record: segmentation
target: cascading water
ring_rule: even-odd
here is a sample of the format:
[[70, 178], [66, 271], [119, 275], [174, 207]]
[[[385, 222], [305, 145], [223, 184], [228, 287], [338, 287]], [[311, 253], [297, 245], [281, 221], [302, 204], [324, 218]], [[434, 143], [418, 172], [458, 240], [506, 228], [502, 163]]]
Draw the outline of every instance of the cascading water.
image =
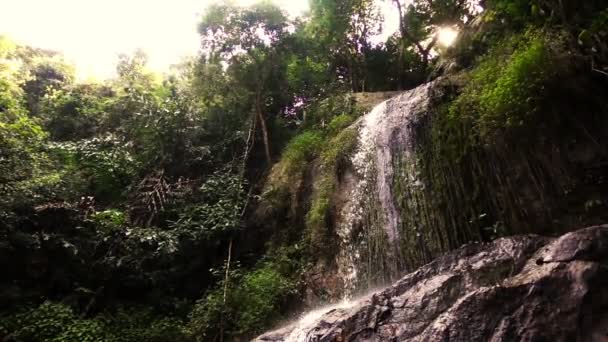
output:
[[417, 88], [403, 93], [376, 106], [371, 112], [360, 119], [356, 124], [359, 132], [358, 148], [351, 160], [357, 180], [347, 196], [350, 200], [342, 209], [342, 221], [338, 226], [338, 234], [341, 239], [341, 247], [338, 259], [339, 272], [345, 284], [345, 296], [352, 296], [356, 290], [362, 290], [391, 281], [403, 270], [403, 260], [401, 260], [402, 220], [394, 187], [395, 183], [415, 187], [421, 187], [422, 183], [417, 176], [413, 137], [411, 133], [411, 127], [427, 111], [433, 81]]
[[287, 328], [289, 332], [264, 340], [295, 342], [307, 342], [311, 327], [315, 326], [333, 310], [346, 310], [361, 302], [362, 298], [352, 299], [356, 294], [387, 283], [394, 280], [404, 270], [403, 251], [403, 240], [412, 238], [410, 234], [403, 234], [404, 229], [401, 210], [403, 199], [398, 196], [395, 186], [399, 185], [399, 193], [403, 187], [416, 188], [424, 187], [417, 174], [412, 127], [427, 112], [433, 81], [417, 88], [405, 92], [376, 106], [371, 112], [361, 118], [355, 125], [359, 133], [357, 150], [351, 157], [353, 179], [345, 191], [346, 203], [342, 206], [336, 228], [336, 232], [340, 239], [340, 249], [337, 255], [338, 274], [344, 285], [344, 298], [342, 302], [305, 313]]

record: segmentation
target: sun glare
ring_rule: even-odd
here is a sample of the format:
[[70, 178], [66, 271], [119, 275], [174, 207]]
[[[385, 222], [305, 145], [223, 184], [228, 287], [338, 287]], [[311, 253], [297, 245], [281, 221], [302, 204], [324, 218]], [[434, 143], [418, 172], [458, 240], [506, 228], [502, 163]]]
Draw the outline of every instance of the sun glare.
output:
[[448, 47], [454, 44], [458, 36], [458, 31], [452, 27], [448, 26], [444, 27], [439, 28], [438, 33], [438, 43], [444, 47]]
[[[149, 67], [158, 72], [167, 72], [172, 64], [179, 63], [183, 57], [196, 55], [200, 45], [200, 39], [196, 30], [200, 15], [209, 4], [223, 0], [87, 0], [0, 0], [0, 35], [6, 35], [19, 43], [62, 52], [67, 60], [76, 65], [77, 77], [82, 80], [90, 78], [104, 79], [115, 76], [115, 66], [119, 53], [131, 53], [137, 49], [141, 49], [149, 55]], [[308, 9], [308, 1], [270, 0], [295, 17]], [[260, 0], [234, 0], [239, 5], [250, 5]]]
[[[177, 1], [165, 0], [91, 0], [87, 1], [75, 0], [1, 0], [4, 10], [0, 12], [0, 35], [6, 35], [20, 43], [61, 52], [67, 60], [76, 66], [77, 77], [82, 80], [92, 78], [104, 79], [114, 76], [117, 57], [120, 53], [130, 53], [140, 48], [149, 55], [149, 67], [153, 70], [160, 72], [168, 71], [171, 65], [179, 62], [184, 57], [196, 55], [200, 45], [200, 38], [196, 31], [200, 15], [209, 4], [224, 0], [181, 0]], [[371, 37], [373, 41], [384, 42], [397, 30], [399, 21], [391, 2], [379, 1], [384, 18], [382, 33], [376, 37]], [[269, 0], [285, 10], [293, 17], [303, 14], [308, 8], [308, 1], [278, 0]], [[458, 31], [452, 27], [446, 26], [438, 29], [438, 44], [444, 47], [452, 46], [458, 35]], [[246, 6], [262, 0], [234, 0], [239, 5]]]

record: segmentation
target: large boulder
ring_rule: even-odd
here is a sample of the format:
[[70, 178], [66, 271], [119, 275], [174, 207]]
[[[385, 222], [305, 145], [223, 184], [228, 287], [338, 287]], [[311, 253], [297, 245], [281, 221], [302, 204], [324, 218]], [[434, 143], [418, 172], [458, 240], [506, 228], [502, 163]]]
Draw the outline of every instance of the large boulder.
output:
[[555, 239], [536, 236], [519, 236], [499, 239], [491, 243], [466, 245], [422, 267], [380, 292], [365, 296], [347, 305], [337, 305], [329, 311], [310, 314], [288, 326], [258, 337], [257, 341], [539, 341], [608, 341], [608, 224], [572, 232]]

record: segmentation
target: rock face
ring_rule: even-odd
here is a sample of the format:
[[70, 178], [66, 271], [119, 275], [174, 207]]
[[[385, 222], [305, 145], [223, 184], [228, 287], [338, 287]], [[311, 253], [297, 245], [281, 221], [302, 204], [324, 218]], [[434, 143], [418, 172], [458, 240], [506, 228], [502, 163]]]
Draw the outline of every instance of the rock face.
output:
[[499, 239], [491, 243], [466, 245], [410, 273], [385, 290], [363, 297], [349, 305], [339, 305], [315, 317], [307, 316], [301, 320], [279, 330], [258, 337], [256, 341], [463, 341], [608, 341], [608, 224], [572, 232], [555, 239], [536, 236], [519, 236]]

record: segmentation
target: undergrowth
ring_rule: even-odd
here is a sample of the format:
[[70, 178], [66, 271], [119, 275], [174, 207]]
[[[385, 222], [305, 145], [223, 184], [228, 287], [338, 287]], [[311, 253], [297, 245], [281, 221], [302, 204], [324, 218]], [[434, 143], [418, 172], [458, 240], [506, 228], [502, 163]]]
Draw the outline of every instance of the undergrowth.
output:
[[86, 318], [78, 315], [69, 305], [47, 301], [34, 308], [27, 309], [10, 316], [0, 317], [0, 336], [4, 336], [6, 340], [17, 341], [88, 342], [106, 341], [111, 342], [126, 342], [147, 341], [156, 342], [169, 341], [184, 342], [193, 340], [182, 321], [176, 318], [156, 316], [151, 310], [144, 308], [121, 309], [114, 313], [99, 314], [91, 318]]
[[238, 269], [232, 271], [227, 286], [222, 280], [216, 288], [210, 291], [201, 299], [196, 304], [190, 315], [189, 327], [198, 341], [207, 341], [214, 340], [221, 334], [219, 330], [221, 328], [226, 336], [252, 336], [265, 330], [273, 322], [280, 318], [282, 313], [281, 308], [285, 308], [290, 299], [298, 293], [296, 274], [293, 269], [286, 269], [280, 258], [261, 262], [258, 266], [248, 272]]

